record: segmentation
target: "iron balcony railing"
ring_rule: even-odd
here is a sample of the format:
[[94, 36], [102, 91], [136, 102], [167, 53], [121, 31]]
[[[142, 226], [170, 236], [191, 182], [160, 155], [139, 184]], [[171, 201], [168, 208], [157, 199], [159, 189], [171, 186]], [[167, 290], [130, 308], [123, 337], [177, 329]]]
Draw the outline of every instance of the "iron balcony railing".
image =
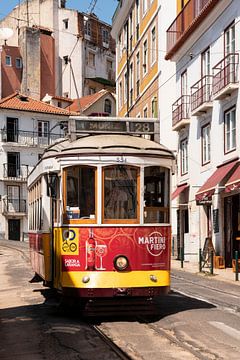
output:
[[190, 103], [190, 96], [188, 95], [182, 95], [179, 99], [174, 102], [172, 106], [172, 125], [173, 127], [183, 120], [190, 119], [189, 109]]
[[238, 73], [239, 63], [239, 54], [237, 53], [231, 53], [227, 55], [220, 61], [220, 62], [213, 67], [213, 95], [215, 95], [229, 85], [238, 83], [239, 79]]
[[15, 164], [4, 163], [3, 166], [3, 178], [6, 179], [11, 179], [26, 180], [30, 170], [28, 165], [22, 165], [18, 166]]
[[39, 132], [26, 131], [20, 130], [13, 132], [15, 131], [9, 131], [5, 129], [2, 129], [0, 133], [1, 133], [1, 141], [4, 142], [15, 142], [21, 145], [34, 146], [45, 147], [52, 144], [58, 139], [64, 137], [64, 135], [62, 134], [46, 133], [39, 134]]
[[3, 199], [3, 213], [22, 213], [26, 213], [27, 211], [27, 207], [26, 200], [22, 199]]
[[203, 9], [211, 0], [189, 0], [173, 22], [170, 26], [167, 31], [167, 52], [169, 52], [175, 45], [184, 33], [190, 26]]
[[198, 108], [205, 103], [213, 101], [212, 100], [212, 77], [211, 75], [207, 75], [203, 77], [191, 87], [191, 111], [193, 111]]

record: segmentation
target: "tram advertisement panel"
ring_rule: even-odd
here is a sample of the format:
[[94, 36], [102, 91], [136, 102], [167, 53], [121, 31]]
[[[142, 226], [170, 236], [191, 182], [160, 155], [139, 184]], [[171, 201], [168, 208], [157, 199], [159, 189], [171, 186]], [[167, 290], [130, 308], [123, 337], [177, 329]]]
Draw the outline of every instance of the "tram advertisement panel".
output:
[[170, 250], [171, 226], [153, 226], [151, 227], [123, 227], [91, 228], [87, 227], [81, 228], [71, 228], [59, 229], [61, 232], [61, 247], [62, 267], [63, 271], [82, 271], [86, 270], [107, 271], [112, 271], [114, 268], [114, 259], [116, 256], [123, 255], [127, 257], [129, 261], [129, 270], [149, 270], [156, 269], [168, 270], [170, 263]]

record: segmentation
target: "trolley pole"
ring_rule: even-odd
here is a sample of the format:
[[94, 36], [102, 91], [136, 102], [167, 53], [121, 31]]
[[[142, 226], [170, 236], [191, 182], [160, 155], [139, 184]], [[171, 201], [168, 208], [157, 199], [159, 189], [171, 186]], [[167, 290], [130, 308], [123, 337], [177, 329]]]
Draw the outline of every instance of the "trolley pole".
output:
[[238, 275], [239, 268], [238, 263], [238, 251], [235, 251], [235, 264], [236, 262], [235, 269], [235, 281], [238, 281], [239, 280]]

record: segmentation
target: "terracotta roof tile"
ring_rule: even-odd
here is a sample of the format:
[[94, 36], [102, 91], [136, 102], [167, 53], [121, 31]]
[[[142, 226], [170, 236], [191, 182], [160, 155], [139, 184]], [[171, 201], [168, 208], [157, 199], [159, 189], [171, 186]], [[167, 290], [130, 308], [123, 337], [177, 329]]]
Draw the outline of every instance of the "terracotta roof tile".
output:
[[66, 110], [46, 103], [39, 100], [34, 99], [28, 96], [19, 93], [15, 93], [13, 94], [0, 100], [0, 109], [10, 109], [24, 111], [35, 112], [51, 114], [60, 115], [70, 116], [71, 115], [76, 115], [70, 109]]
[[[88, 95], [83, 97], [79, 99], [74, 99], [72, 104], [68, 107], [66, 108], [69, 109], [71, 111], [79, 112], [81, 110], [81, 111], [85, 111], [88, 108], [99, 99], [103, 96], [109, 92], [106, 90], [100, 90], [100, 91], [91, 95]], [[80, 110], [79, 107], [79, 100], [80, 102], [81, 109]]]

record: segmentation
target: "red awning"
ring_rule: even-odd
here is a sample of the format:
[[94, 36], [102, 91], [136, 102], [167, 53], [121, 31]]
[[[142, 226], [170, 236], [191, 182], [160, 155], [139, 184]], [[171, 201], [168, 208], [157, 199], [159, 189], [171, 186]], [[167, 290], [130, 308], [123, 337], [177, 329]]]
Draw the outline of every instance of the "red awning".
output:
[[212, 174], [199, 190], [196, 195], [195, 197], [197, 202], [202, 202], [202, 203], [211, 201], [213, 195], [215, 191], [216, 186], [225, 178], [234, 167], [237, 164], [238, 160], [235, 160], [222, 165], [218, 166], [214, 173]]
[[225, 185], [225, 192], [230, 192], [236, 190], [240, 188], [240, 164], [238, 164], [238, 165], [234, 172], [228, 180], [226, 184]]
[[174, 192], [172, 194], [172, 200], [176, 198], [178, 196], [187, 188], [188, 188], [189, 185], [186, 183], [184, 184], [178, 185]]

